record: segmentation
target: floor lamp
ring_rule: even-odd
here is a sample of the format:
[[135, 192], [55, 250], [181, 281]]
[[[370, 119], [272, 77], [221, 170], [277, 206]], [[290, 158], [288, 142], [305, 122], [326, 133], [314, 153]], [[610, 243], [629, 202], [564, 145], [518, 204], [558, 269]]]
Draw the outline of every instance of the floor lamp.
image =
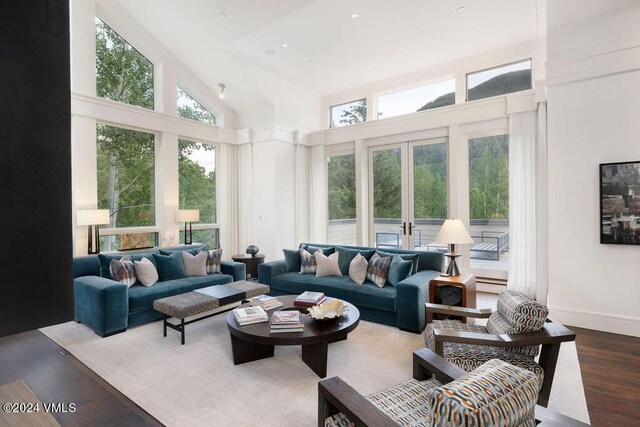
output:
[[108, 209], [102, 210], [81, 210], [77, 211], [77, 226], [88, 226], [88, 254], [98, 254], [100, 251], [100, 246], [99, 225], [105, 225], [110, 223], [110, 214]]
[[457, 244], [471, 244], [473, 241], [461, 220], [457, 219], [446, 219], [434, 242], [436, 243], [449, 245], [449, 252], [444, 254], [450, 259], [448, 268], [445, 275], [450, 276], [459, 276], [460, 272], [456, 263], [456, 259], [461, 255], [456, 253], [455, 246]]
[[[177, 210], [177, 222], [184, 222], [184, 232], [185, 236], [184, 243], [188, 245], [192, 244], [192, 222], [199, 222], [199, 210]], [[188, 223], [188, 229], [186, 228]]]

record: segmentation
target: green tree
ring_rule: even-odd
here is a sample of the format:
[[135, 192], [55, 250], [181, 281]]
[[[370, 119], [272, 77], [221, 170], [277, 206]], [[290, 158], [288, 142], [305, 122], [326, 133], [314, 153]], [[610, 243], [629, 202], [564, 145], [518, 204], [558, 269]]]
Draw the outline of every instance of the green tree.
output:
[[329, 220], [344, 219], [352, 219], [356, 218], [355, 156], [355, 154], [334, 156], [329, 158], [327, 170], [328, 172], [328, 208]]
[[374, 204], [374, 218], [401, 218], [401, 168], [400, 149], [392, 149], [388, 150], [373, 151], [373, 182]]
[[472, 139], [469, 143], [469, 161], [470, 209], [471, 219], [508, 219], [509, 213], [509, 195], [508, 158], [508, 135], [495, 136]]
[[215, 168], [207, 172], [204, 166], [199, 164], [196, 160], [192, 160], [189, 156], [197, 152], [207, 157], [210, 162], [215, 164], [215, 146], [208, 144], [204, 144], [186, 140], [179, 140], [179, 205], [180, 209], [200, 209], [200, 223], [216, 223], [216, 177]]
[[340, 125], [347, 125], [356, 123], [365, 122], [367, 113], [366, 108], [366, 100], [359, 100], [350, 105], [349, 109], [344, 111], [343, 112], [339, 121]]
[[177, 89], [177, 97], [178, 101], [177, 112], [178, 116], [211, 125], [215, 125], [216, 123], [215, 116], [206, 109], [186, 92], [179, 87]]

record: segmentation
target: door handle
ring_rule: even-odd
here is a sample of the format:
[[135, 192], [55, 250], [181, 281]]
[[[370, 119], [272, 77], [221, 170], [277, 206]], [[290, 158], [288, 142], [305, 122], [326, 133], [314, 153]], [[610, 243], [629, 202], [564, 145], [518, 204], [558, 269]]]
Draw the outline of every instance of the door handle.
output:
[[412, 235], [412, 231], [414, 227], [410, 221], [409, 224], [409, 233], [410, 237]]
[[403, 230], [403, 235], [406, 235], [407, 231], [406, 224], [406, 222], [403, 222], [403, 225], [401, 225], [397, 226]]

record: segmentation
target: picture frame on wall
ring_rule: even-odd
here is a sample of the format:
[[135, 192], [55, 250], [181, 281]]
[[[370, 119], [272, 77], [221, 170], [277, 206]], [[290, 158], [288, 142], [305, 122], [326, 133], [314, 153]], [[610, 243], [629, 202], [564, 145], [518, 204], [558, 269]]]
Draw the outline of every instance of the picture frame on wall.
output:
[[633, 161], [629, 162], [607, 163], [599, 165], [600, 177], [600, 243], [609, 244], [640, 245], [640, 161]]

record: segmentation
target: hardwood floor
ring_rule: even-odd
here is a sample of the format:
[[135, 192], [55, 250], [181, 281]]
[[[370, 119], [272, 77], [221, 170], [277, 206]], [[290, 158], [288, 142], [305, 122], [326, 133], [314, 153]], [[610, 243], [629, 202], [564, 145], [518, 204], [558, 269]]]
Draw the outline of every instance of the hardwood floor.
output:
[[75, 403], [77, 410], [73, 413], [53, 413], [54, 418], [63, 426], [160, 426], [161, 424], [54, 342], [39, 331], [35, 330], [15, 335], [0, 338], [0, 384], [5, 384], [22, 378], [43, 403]]
[[[157, 426], [162, 425], [38, 330], [26, 333], [0, 338], [0, 385], [22, 378], [42, 401], [75, 403], [78, 410], [74, 413], [59, 413], [53, 415], [63, 426], [101, 426], [124, 425]], [[593, 426], [640, 426], [640, 338], [569, 327], [577, 333], [576, 344], [581, 367], [588, 409]], [[478, 307], [495, 307], [497, 296], [493, 294], [478, 293]]]

